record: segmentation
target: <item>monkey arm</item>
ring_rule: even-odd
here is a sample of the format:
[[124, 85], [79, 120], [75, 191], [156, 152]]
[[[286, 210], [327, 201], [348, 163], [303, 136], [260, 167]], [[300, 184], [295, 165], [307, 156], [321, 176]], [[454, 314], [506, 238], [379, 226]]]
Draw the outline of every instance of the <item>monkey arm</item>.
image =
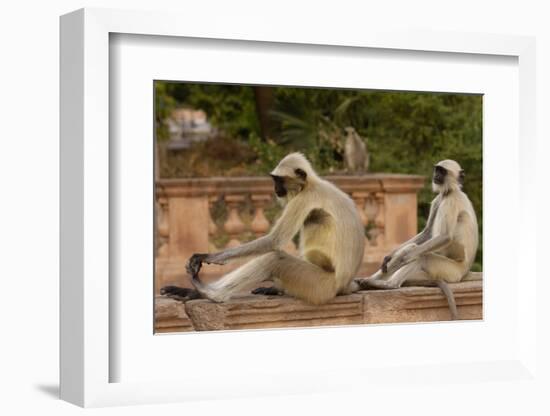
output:
[[202, 286], [198, 277], [203, 262], [218, 264], [224, 264], [228, 261], [233, 259], [255, 255], [264, 254], [268, 252], [280, 249], [295, 236], [302, 226], [312, 209], [316, 208], [316, 204], [307, 201], [311, 200], [315, 201], [310, 194], [305, 200], [302, 196], [303, 192], [288, 202], [281, 216], [272, 229], [267, 235], [242, 245], [215, 253], [199, 253], [193, 254], [186, 264], [186, 270], [192, 277], [193, 283], [197, 289]]
[[432, 229], [434, 223], [437, 212], [438, 212], [441, 201], [439, 196], [432, 201], [429, 214], [428, 219], [424, 228], [421, 232], [412, 238], [401, 244], [385, 256], [382, 264], [381, 269], [383, 273], [387, 273], [388, 269], [387, 270], [388, 265], [397, 252], [406, 246], [412, 244], [421, 245], [427, 241], [431, 239]]
[[310, 211], [300, 203], [301, 201], [300, 194], [287, 204], [281, 216], [272, 229], [268, 234], [257, 239], [239, 246], [211, 254], [203, 255], [202, 261], [208, 263], [223, 264], [230, 260], [243, 257], [263, 254], [281, 248], [293, 238], [299, 231]]
[[430, 228], [425, 227], [421, 232], [409, 240], [401, 244], [391, 252], [391, 255], [394, 255], [397, 251], [406, 246], [412, 244], [420, 245], [429, 240], [431, 231]]
[[405, 265], [417, 260], [421, 256], [427, 253], [439, 250], [450, 244], [452, 240], [450, 235], [444, 234], [446, 235], [440, 235], [432, 238], [422, 244], [415, 247], [397, 258], [395, 258], [387, 265], [387, 272], [391, 274]]
[[451, 240], [450, 235], [440, 235], [435, 237], [416, 247], [409, 252], [405, 254], [404, 259], [411, 261], [415, 260], [420, 256], [424, 254], [438, 250], [450, 244]]
[[262, 237], [234, 248], [229, 249], [214, 253], [196, 253], [191, 256], [186, 265], [186, 270], [189, 275], [191, 275], [193, 283], [198, 290], [201, 285], [198, 276], [203, 262], [211, 264], [224, 264], [228, 261], [235, 258], [244, 257], [256, 254], [262, 254], [271, 251], [275, 249], [272, 236], [268, 234], [268, 235]]
[[[388, 270], [394, 271], [400, 268], [404, 265], [416, 260], [421, 256], [427, 253], [439, 250], [451, 244], [457, 225], [460, 212], [456, 204], [448, 204], [442, 209], [438, 200], [434, 200], [426, 228], [428, 230], [429, 236], [425, 241], [413, 248], [402, 253], [398, 258], [392, 259], [386, 266]], [[441, 233], [434, 237], [432, 231], [435, 220], [435, 215], [440, 209], [440, 227]]]
[[301, 229], [311, 211], [319, 206], [311, 201], [315, 201], [314, 196], [310, 194], [306, 194], [307, 191], [303, 191], [288, 202], [281, 216], [274, 225], [269, 234], [271, 237], [275, 249], [280, 249], [290, 241]]
[[394, 258], [397, 252], [402, 249], [408, 245], [412, 244], [416, 245], [420, 245], [429, 240], [431, 234], [431, 230], [426, 226], [423, 231], [418, 234], [412, 238], [401, 244], [390, 252], [389, 254], [384, 257], [381, 267], [381, 273], [388, 273], [388, 265]]
[[257, 239], [233, 248], [226, 249], [219, 252], [208, 254], [204, 259], [204, 263], [224, 264], [228, 261], [233, 259], [250, 256], [250, 255], [261, 254], [271, 251], [275, 249], [272, 236], [269, 234]]

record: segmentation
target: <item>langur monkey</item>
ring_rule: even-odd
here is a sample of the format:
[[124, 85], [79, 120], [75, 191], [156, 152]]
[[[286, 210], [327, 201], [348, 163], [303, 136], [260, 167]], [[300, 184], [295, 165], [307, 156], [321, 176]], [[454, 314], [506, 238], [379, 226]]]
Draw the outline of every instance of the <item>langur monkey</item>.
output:
[[466, 280], [470, 280], [467, 276], [474, 261], [478, 245], [478, 226], [475, 212], [469, 199], [462, 189], [464, 178], [464, 172], [458, 163], [452, 160], [443, 160], [436, 164], [433, 171], [432, 188], [437, 195], [432, 202], [427, 223], [423, 231], [396, 249], [384, 258], [381, 269], [367, 279], [358, 279], [357, 282], [362, 289], [371, 288], [388, 289], [399, 288], [402, 284], [428, 286], [439, 286], [447, 297], [453, 320], [458, 318], [453, 294], [447, 284]]
[[[214, 253], [194, 254], [189, 260], [186, 267], [196, 290], [172, 286], [164, 287], [160, 293], [184, 299], [206, 298], [216, 302], [226, 301], [239, 292], [256, 286], [265, 281], [273, 281], [273, 287], [256, 289], [251, 293], [272, 295], [285, 293], [311, 304], [319, 305], [329, 301], [339, 294], [347, 294], [358, 290], [358, 285], [353, 280], [362, 263], [365, 241], [364, 228], [355, 205], [350, 197], [331, 183], [319, 177], [302, 153], [291, 153], [282, 159], [270, 175], [274, 182], [274, 190], [277, 198], [284, 208], [281, 216], [267, 235], [237, 247]], [[198, 275], [203, 263], [225, 264], [227, 261], [248, 256], [258, 256], [247, 263], [210, 284], [200, 282]], [[299, 232], [300, 256], [296, 257], [281, 250]]]
[[346, 127], [345, 130], [347, 134], [344, 147], [344, 153], [346, 168], [350, 173], [363, 173], [368, 170], [370, 158], [365, 143], [357, 133], [353, 127]]

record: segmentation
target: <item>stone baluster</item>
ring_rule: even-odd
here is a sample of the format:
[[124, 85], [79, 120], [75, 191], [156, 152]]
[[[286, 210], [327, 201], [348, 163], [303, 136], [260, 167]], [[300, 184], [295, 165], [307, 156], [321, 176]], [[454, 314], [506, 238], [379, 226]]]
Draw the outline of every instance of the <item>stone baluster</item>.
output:
[[251, 195], [251, 200], [255, 210], [254, 217], [250, 225], [251, 230], [255, 233], [257, 237], [266, 234], [270, 227], [270, 223], [265, 216], [264, 211], [265, 209], [272, 199], [272, 196], [267, 194], [261, 194], [257, 195]]
[[209, 219], [208, 232], [210, 237], [214, 236], [217, 232], [217, 226], [213, 220], [212, 218], [211, 211], [213, 206], [216, 202], [218, 199], [218, 195], [214, 195], [209, 197]]
[[165, 198], [159, 198], [157, 208], [158, 209], [157, 224], [157, 257], [168, 257], [169, 239], [169, 223], [168, 204], [168, 200]]
[[240, 217], [239, 213], [239, 209], [240, 205], [244, 202], [246, 196], [237, 194], [238, 195], [225, 195], [225, 202], [228, 208], [228, 217], [224, 225], [224, 229], [229, 235], [230, 239], [226, 246], [228, 248], [237, 246], [241, 244], [238, 237], [245, 229], [245, 225]]
[[359, 213], [359, 215], [364, 226], [367, 226], [368, 222], [368, 218], [365, 212], [365, 208], [368, 195], [368, 193], [366, 192], [353, 192], [351, 196], [355, 203]]
[[385, 194], [382, 192], [377, 192], [375, 196], [376, 198], [378, 209], [377, 215], [375, 218], [375, 226], [377, 230], [376, 241], [377, 246], [381, 247], [386, 244], [385, 233], [385, 208], [384, 204], [385, 198]]
[[209, 252], [214, 252], [218, 250], [214, 242], [214, 238], [218, 231], [218, 227], [214, 221], [212, 217], [212, 212], [214, 205], [219, 199], [219, 195], [212, 195], [208, 197], [208, 217], [209, 221], [208, 226], [208, 247]]
[[377, 240], [378, 230], [375, 223], [380, 208], [376, 199], [375, 195], [369, 194], [366, 200], [365, 207], [365, 211], [367, 219], [367, 224], [374, 223], [374, 227], [371, 228], [368, 233], [368, 240], [371, 245], [377, 245]]
[[[369, 220], [365, 212], [366, 204], [368, 193], [366, 192], [352, 192], [352, 198], [354, 201], [363, 225], [365, 228], [368, 224]], [[365, 235], [366, 243], [369, 246], [369, 240]]]

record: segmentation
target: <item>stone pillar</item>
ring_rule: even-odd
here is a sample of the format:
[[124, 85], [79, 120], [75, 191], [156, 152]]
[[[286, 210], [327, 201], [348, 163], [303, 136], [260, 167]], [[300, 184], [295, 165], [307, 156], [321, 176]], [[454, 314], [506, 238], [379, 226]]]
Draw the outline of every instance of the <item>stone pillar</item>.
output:
[[177, 256], [187, 258], [194, 253], [208, 251], [208, 237], [210, 221], [208, 198], [204, 196], [198, 197], [176, 197], [170, 199], [169, 213], [170, 217], [170, 256], [173, 257]]
[[255, 210], [254, 217], [250, 225], [251, 230], [254, 232], [257, 237], [259, 237], [265, 234], [269, 231], [270, 225], [264, 214], [264, 211], [267, 205], [271, 202], [272, 198], [271, 194], [260, 194], [258, 195], [251, 195], [251, 200]]
[[385, 244], [391, 247], [401, 243], [414, 236], [417, 232], [417, 198], [415, 193], [386, 193], [384, 196], [384, 213], [387, 220], [385, 223]]
[[198, 197], [172, 197], [168, 199], [168, 238], [167, 257], [157, 260], [156, 271], [157, 276], [155, 287], [157, 294], [162, 286], [171, 285], [190, 287], [190, 282], [185, 270], [185, 263], [191, 255], [198, 252], [203, 253], [208, 252], [209, 246], [209, 229], [210, 219], [207, 195]]
[[230, 238], [229, 242], [227, 243], [226, 248], [238, 247], [241, 243], [239, 239], [239, 235], [245, 230], [245, 225], [240, 217], [239, 211], [240, 207], [245, 200], [245, 196], [237, 194], [237, 195], [225, 195], [225, 201], [229, 211], [227, 220], [224, 225], [224, 230], [229, 234]]

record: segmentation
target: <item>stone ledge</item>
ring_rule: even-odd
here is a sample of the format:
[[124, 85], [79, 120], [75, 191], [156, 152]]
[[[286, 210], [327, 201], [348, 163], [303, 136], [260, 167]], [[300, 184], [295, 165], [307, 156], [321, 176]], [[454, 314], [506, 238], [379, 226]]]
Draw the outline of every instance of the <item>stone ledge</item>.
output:
[[[291, 297], [249, 295], [235, 298], [225, 303], [214, 303], [207, 300], [195, 300], [184, 303], [162, 297], [157, 297], [156, 312], [156, 327], [158, 332], [222, 330], [325, 326], [388, 323], [450, 321], [450, 314], [446, 300], [439, 288], [405, 287], [393, 290], [375, 290], [363, 291], [350, 295], [337, 297], [329, 303], [321, 306], [312, 306]], [[482, 281], [469, 281], [450, 285], [455, 296], [460, 320], [482, 320]]]
[[[421, 322], [446, 321], [451, 319], [447, 301], [439, 288], [404, 287], [396, 290], [377, 290], [357, 293], [364, 294], [364, 324], [376, 323]], [[482, 319], [482, 281], [471, 281], [458, 283], [449, 285], [454, 294], [460, 320], [471, 320]]]
[[194, 327], [185, 310], [185, 303], [162, 296], [155, 296], [155, 333], [178, 332], [193, 331]]
[[225, 303], [215, 303], [205, 300], [195, 300], [186, 303], [186, 310], [196, 330], [222, 330], [268, 328], [301, 327], [327, 325], [336, 325], [359, 324], [363, 322], [363, 296], [356, 294], [346, 296], [339, 296], [329, 303], [318, 307], [309, 305], [292, 297], [282, 296], [249, 296], [237, 297]]

